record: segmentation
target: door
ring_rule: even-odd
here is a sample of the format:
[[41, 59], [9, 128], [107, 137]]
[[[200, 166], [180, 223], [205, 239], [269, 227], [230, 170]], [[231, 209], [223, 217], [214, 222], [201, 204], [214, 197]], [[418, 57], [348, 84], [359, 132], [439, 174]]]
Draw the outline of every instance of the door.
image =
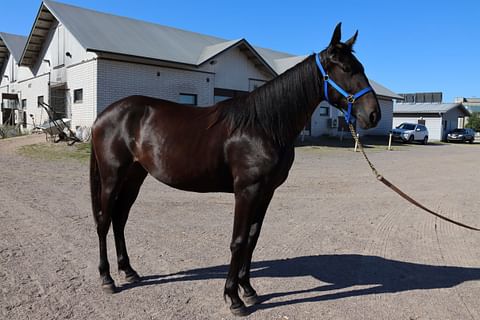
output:
[[53, 110], [53, 115], [54, 119], [71, 118], [71, 113], [69, 103], [69, 89], [66, 88], [65, 84], [58, 86], [50, 86], [50, 105], [52, 112]]

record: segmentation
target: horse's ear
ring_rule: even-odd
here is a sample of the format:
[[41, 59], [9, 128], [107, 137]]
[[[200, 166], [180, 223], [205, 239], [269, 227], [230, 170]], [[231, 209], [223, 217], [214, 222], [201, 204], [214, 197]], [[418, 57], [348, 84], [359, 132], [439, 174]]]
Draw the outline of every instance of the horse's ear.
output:
[[341, 37], [341, 22], [339, 22], [336, 27], [333, 33], [331, 41], [329, 45], [331, 47], [335, 46], [335, 45], [340, 43]]
[[358, 34], [358, 29], [353, 36], [348, 40], [344, 43], [351, 49], [353, 49], [353, 45], [355, 44]]

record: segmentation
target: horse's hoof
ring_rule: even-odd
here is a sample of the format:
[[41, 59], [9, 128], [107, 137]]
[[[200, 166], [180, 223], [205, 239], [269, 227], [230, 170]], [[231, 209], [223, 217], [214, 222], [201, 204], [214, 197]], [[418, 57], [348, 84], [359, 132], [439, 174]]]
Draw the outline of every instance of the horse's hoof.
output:
[[114, 283], [115, 282], [110, 282], [112, 283], [108, 283], [102, 284], [102, 290], [103, 292], [108, 294], [112, 294], [117, 292], [117, 289]]
[[256, 293], [250, 296], [243, 296], [243, 300], [247, 306], [250, 306], [258, 304], [261, 301]]
[[246, 316], [248, 315], [248, 311], [244, 304], [238, 306], [232, 307], [230, 307], [230, 309], [231, 313], [235, 316]]
[[141, 279], [139, 275], [135, 272], [131, 274], [125, 276], [125, 280], [129, 283], [135, 283], [140, 281]]

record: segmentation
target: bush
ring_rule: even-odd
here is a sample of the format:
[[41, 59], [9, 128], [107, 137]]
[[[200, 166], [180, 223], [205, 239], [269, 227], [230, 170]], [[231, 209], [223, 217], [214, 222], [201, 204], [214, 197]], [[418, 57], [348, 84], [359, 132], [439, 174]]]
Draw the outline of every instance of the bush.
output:
[[466, 124], [466, 128], [470, 128], [478, 132], [480, 132], [480, 112], [474, 112], [468, 119], [468, 123]]

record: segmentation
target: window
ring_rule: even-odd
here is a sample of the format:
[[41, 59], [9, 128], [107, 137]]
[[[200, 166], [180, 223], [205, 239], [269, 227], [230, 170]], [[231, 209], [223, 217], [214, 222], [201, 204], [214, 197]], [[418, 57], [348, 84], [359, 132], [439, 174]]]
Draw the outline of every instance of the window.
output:
[[319, 115], [322, 116], [329, 116], [329, 107], [325, 107], [321, 106], [319, 108]]
[[78, 89], [74, 90], [74, 103], [82, 103], [83, 101], [83, 89]]
[[44, 96], [38, 96], [37, 99], [37, 105], [38, 107], [42, 107], [42, 106], [44, 102]]
[[179, 97], [179, 103], [183, 104], [196, 106], [197, 104], [197, 95], [195, 94], [185, 94], [181, 93]]
[[22, 110], [26, 110], [27, 106], [27, 99], [22, 99], [21, 102], [21, 106]]

